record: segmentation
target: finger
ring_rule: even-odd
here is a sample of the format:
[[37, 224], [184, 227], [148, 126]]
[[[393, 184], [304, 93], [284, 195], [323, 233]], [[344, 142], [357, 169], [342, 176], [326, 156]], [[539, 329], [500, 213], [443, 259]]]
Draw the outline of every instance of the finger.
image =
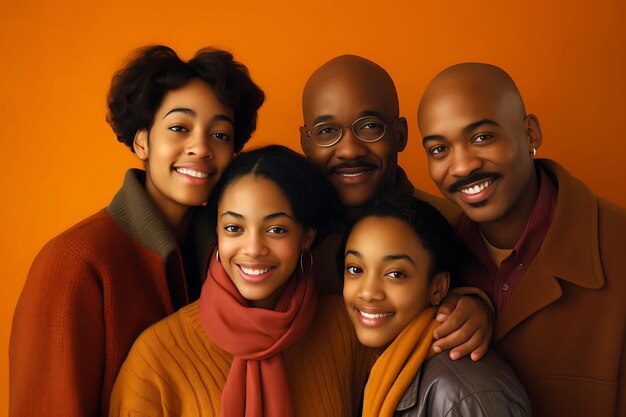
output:
[[474, 344], [469, 346], [472, 348], [465, 354], [468, 354], [480, 345], [484, 333], [479, 329], [468, 325], [463, 325], [447, 336], [441, 338], [434, 343], [433, 346], [440, 349], [440, 351], [455, 349], [467, 342], [477, 333], [482, 338]]
[[477, 331], [464, 343], [454, 348], [450, 352], [450, 358], [453, 360], [457, 360], [468, 355], [473, 352], [481, 346], [484, 340], [484, 338], [480, 331]]
[[487, 352], [489, 347], [490, 338], [485, 338], [478, 348], [474, 349], [470, 355], [470, 357], [473, 361], [477, 361], [483, 358]]
[[[438, 309], [437, 316], [438, 317], [441, 315], [449, 316], [456, 308], [460, 297], [457, 295], [452, 294], [443, 299]], [[443, 320], [438, 320], [441, 321]]]
[[467, 322], [468, 318], [464, 311], [461, 311], [457, 308], [454, 312], [445, 319], [434, 331], [434, 338], [437, 340], [444, 338], [448, 336], [457, 330], [463, 325]]

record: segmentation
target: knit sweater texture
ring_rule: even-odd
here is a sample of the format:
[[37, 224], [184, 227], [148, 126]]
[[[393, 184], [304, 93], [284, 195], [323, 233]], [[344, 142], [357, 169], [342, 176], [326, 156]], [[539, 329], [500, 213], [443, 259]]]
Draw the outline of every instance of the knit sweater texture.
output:
[[[211, 341], [201, 327], [197, 301], [146, 330], [138, 339], [132, 348], [120, 372], [111, 397], [110, 416], [142, 416], [146, 417], [167, 416], [211, 417], [220, 415], [221, 394], [232, 360], [232, 355], [222, 350]], [[307, 333], [298, 341], [282, 353], [289, 384], [295, 415], [301, 417], [338, 416], [354, 416], [356, 412], [372, 357], [371, 351], [361, 346], [357, 339], [341, 299], [335, 296], [324, 296], [319, 299], [315, 318]]]
[[[10, 371], [9, 416], [92, 416], [108, 414], [109, 396], [119, 369], [134, 340], [148, 326], [174, 312], [175, 300], [182, 304], [190, 302], [181, 252], [172, 233], [143, 187], [146, 175], [140, 170], [129, 170], [122, 187], [108, 207], [69, 229], [46, 244], [34, 261], [14, 314], [9, 354]], [[206, 256], [213, 234], [210, 226], [203, 216], [194, 216], [190, 245]], [[200, 277], [202, 267], [197, 265], [187, 273]]]

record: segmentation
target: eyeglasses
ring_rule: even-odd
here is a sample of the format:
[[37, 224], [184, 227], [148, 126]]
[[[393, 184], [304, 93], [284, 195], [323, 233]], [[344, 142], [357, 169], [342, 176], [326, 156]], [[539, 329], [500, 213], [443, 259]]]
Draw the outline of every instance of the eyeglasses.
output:
[[[365, 116], [354, 121], [351, 126], [345, 126], [345, 128], [350, 128], [356, 138], [364, 142], [369, 143], [375, 142], [381, 139], [385, 134], [388, 126], [384, 121], [377, 117], [373, 116]], [[326, 122], [322, 122], [313, 126], [306, 134], [314, 144], [320, 147], [330, 147], [339, 142], [342, 137], [344, 127], [336, 123]]]

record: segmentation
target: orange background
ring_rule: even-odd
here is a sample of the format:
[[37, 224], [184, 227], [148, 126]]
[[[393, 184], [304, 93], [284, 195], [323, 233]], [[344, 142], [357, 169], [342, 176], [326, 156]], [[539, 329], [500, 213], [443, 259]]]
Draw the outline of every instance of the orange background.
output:
[[415, 184], [431, 192], [436, 192], [428, 177], [415, 120], [418, 99], [427, 82], [443, 67], [462, 61], [492, 62], [505, 68], [518, 83], [529, 111], [540, 116], [545, 140], [537, 155], [557, 159], [599, 194], [626, 207], [624, 184], [626, 173], [624, 130], [626, 86], [626, 3], [621, 0], [574, 2], [475, 0], [445, 0], [361, 1], [319, 0], [298, 4], [274, 1], [226, 0], [185, 2], [154, 0], [133, 4], [131, 0], [99, 2], [72, 0], [2, 0], [0, 7], [0, 135], [4, 175], [0, 176], [0, 242], [2, 289], [0, 311], [0, 414], [6, 413], [8, 393], [8, 344], [12, 314], [33, 257], [47, 240], [107, 204], [120, 185], [126, 168], [139, 165], [133, 155], [116, 140], [105, 121], [105, 97], [112, 73], [122, 65], [130, 50], [145, 44], [160, 43], [170, 45], [186, 60], [200, 47], [211, 45], [229, 50], [249, 68], [255, 81], [266, 91], [267, 100], [259, 115], [259, 127], [250, 144], [282, 143], [299, 150], [300, 94], [308, 75], [323, 62], [341, 53], [354, 53], [374, 60], [391, 72], [400, 93], [401, 113], [409, 119], [410, 141], [400, 160]]

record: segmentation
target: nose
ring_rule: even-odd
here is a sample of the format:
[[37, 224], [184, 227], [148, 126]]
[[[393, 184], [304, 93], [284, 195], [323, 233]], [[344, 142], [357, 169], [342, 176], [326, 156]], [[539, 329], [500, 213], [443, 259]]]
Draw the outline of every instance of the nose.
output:
[[349, 160], [355, 160], [366, 156], [368, 152], [367, 144], [357, 138], [354, 134], [351, 128], [343, 128], [342, 136], [338, 143], [334, 145], [335, 147], [335, 155], [338, 159]]
[[380, 277], [370, 273], [366, 273], [361, 278], [361, 285], [357, 294], [360, 299], [367, 302], [377, 300], [382, 300], [385, 298]]
[[211, 148], [211, 138], [206, 134], [200, 130], [196, 130], [188, 137], [188, 141], [187, 145], [186, 150], [187, 155], [194, 155], [201, 159], [213, 159], [213, 152]]
[[469, 149], [458, 148], [453, 151], [450, 169], [450, 174], [456, 177], [466, 177], [475, 171], [482, 167], [483, 162], [481, 158]]
[[267, 255], [269, 251], [267, 246], [260, 232], [254, 230], [250, 230], [245, 234], [244, 239], [243, 253], [247, 256], [254, 259]]

